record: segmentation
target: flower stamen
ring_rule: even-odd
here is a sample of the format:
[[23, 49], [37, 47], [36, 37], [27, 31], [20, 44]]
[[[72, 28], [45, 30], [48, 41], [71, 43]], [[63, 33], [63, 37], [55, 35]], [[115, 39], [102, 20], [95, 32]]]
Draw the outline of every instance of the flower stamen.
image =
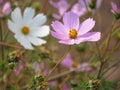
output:
[[75, 39], [77, 37], [77, 33], [76, 29], [73, 29], [69, 31], [69, 36], [71, 39]]
[[21, 32], [25, 35], [28, 35], [30, 31], [28, 27], [26, 26], [23, 27]]
[[77, 62], [73, 62], [72, 65], [72, 67], [77, 68], [78, 67], [78, 63]]

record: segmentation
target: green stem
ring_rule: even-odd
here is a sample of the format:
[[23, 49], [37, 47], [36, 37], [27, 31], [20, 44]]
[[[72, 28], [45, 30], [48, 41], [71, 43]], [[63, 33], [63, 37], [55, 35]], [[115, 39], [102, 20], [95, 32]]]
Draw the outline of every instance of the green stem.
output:
[[[0, 40], [2, 43], [3, 39], [3, 34], [2, 29], [3, 31], [2, 26], [2, 20], [0, 23], [1, 28], [0, 26], [0, 31], [1, 35], [0, 36]], [[4, 59], [4, 46], [1, 46], [1, 53], [2, 57], [1, 55], [3, 61]]]
[[59, 60], [56, 64], [52, 69], [49, 74], [48, 77], [53, 73], [51, 72], [55, 72], [54, 71], [61, 62], [65, 57], [67, 55], [71, 48], [71, 46], [69, 46], [67, 51], [65, 53]]
[[101, 61], [101, 63], [100, 68], [98, 72], [97, 79], [99, 79], [104, 65], [106, 61], [106, 57], [108, 53], [109, 45], [111, 38], [112, 33], [114, 29], [114, 27], [115, 21], [113, 21], [111, 28], [106, 40], [105, 46], [105, 50], [103, 58]]
[[[54, 76], [49, 78], [48, 81], [51, 81], [59, 78], [69, 74], [75, 71], [77, 69], [69, 70], [65, 72], [56, 75]], [[78, 68], [77, 68], [78, 69]]]

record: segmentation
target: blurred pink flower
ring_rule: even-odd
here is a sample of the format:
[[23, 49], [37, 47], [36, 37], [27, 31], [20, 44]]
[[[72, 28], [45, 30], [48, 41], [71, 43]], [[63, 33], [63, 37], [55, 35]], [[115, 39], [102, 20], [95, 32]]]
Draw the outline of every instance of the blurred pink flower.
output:
[[116, 4], [113, 2], [111, 2], [112, 12], [115, 14], [120, 14], [120, 8], [118, 8]]
[[68, 53], [66, 57], [61, 63], [61, 65], [69, 69], [70, 70], [72, 70], [76, 68], [80, 68], [76, 71], [81, 71], [79, 72], [86, 71], [87, 72], [92, 70], [92, 69], [87, 62], [84, 62], [81, 64], [75, 61], [73, 61], [70, 55], [70, 53]]
[[3, 7], [2, 9], [2, 13], [0, 13], [0, 17], [2, 17], [10, 14], [11, 10], [11, 6], [10, 2], [6, 2]]
[[24, 67], [24, 64], [22, 60], [21, 61], [20, 59], [18, 68], [15, 68], [13, 69], [17, 76], [18, 75], [19, 75], [21, 71]]
[[0, 0], [0, 5], [3, 1], [4, 0]]
[[87, 13], [87, 10], [85, 5], [84, 0], [80, 0], [78, 3], [74, 4], [71, 10], [71, 12], [73, 12], [79, 16], [81, 17], [82, 16]]
[[65, 83], [63, 86], [63, 90], [69, 90], [68, 85]]
[[75, 13], [79, 16], [82, 16], [88, 12], [88, 8], [92, 13], [93, 14], [97, 11], [95, 10], [99, 10], [98, 9], [101, 5], [102, 0], [78, 0], [78, 4], [77, 2], [72, 8], [71, 11]]
[[57, 20], [61, 19], [61, 18], [68, 9], [70, 5], [68, 3], [66, 0], [60, 0], [57, 2], [53, 2], [53, 0], [50, 0], [50, 4], [55, 8], [58, 10], [58, 14], [54, 13], [52, 16], [56, 19], [59, 19]]
[[71, 12], [67, 12], [69, 13], [65, 13], [63, 17], [63, 20], [64, 26], [61, 22], [57, 21], [52, 22], [52, 26], [54, 30], [55, 31], [51, 31], [52, 36], [60, 40], [59, 43], [65, 44], [68, 45], [80, 44], [80, 43], [89, 41], [94, 42], [99, 40], [100, 38], [100, 34], [102, 33], [98, 32], [89, 32], [94, 26], [95, 25], [95, 21], [91, 18], [89, 18], [86, 20], [81, 24], [80, 25], [79, 18], [76, 14], [75, 14]]

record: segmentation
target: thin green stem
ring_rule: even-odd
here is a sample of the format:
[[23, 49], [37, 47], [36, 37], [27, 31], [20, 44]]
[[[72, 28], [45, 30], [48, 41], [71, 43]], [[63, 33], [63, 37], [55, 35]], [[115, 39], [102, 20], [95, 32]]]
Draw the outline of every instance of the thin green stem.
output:
[[62, 61], [68, 53], [70, 51], [71, 47], [72, 46], [69, 46], [67, 51], [65, 53], [59, 60], [56, 64], [52, 69], [49, 74], [48, 77], [53, 73], [51, 72], [55, 72], [54, 71], [57, 67]]
[[[2, 26], [2, 20], [0, 23], [0, 33], [1, 33], [0, 37], [0, 41], [3, 42], [3, 33], [2, 29], [3, 31]], [[1, 55], [3, 61], [4, 59], [4, 46], [1, 46], [1, 53], [2, 57]]]
[[110, 31], [107, 37], [105, 45], [105, 49], [104, 53], [103, 58], [101, 61], [101, 63], [100, 68], [98, 72], [97, 79], [99, 79], [104, 65], [106, 61], [106, 57], [108, 53], [109, 45], [111, 38], [112, 33], [114, 29], [114, 27], [115, 21], [113, 21]]
[[119, 63], [120, 65], [120, 61], [117, 62], [109, 67], [108, 68], [108, 69], [103, 72], [103, 74], [107, 73], [110, 69], [118, 65]]
[[99, 43], [96, 43], [96, 47], [99, 59], [100, 61], [102, 57], [101, 58], [100, 50], [98, 44]]
[[48, 81], [51, 81], [59, 78], [69, 74], [79, 69], [80, 68], [74, 68], [76, 69], [66, 71], [62, 73], [56, 75], [49, 78]]

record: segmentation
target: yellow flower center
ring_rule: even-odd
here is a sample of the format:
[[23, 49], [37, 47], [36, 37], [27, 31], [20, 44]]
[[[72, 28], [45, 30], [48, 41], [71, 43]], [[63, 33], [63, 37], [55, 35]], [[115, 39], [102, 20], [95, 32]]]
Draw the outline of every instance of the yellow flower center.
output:
[[77, 33], [76, 29], [73, 29], [69, 31], [69, 36], [71, 39], [75, 39], [77, 37]]
[[28, 27], [26, 26], [23, 27], [21, 32], [25, 35], [28, 35], [30, 31]]
[[77, 68], [78, 67], [78, 63], [77, 62], [73, 62], [72, 65], [72, 67]]

